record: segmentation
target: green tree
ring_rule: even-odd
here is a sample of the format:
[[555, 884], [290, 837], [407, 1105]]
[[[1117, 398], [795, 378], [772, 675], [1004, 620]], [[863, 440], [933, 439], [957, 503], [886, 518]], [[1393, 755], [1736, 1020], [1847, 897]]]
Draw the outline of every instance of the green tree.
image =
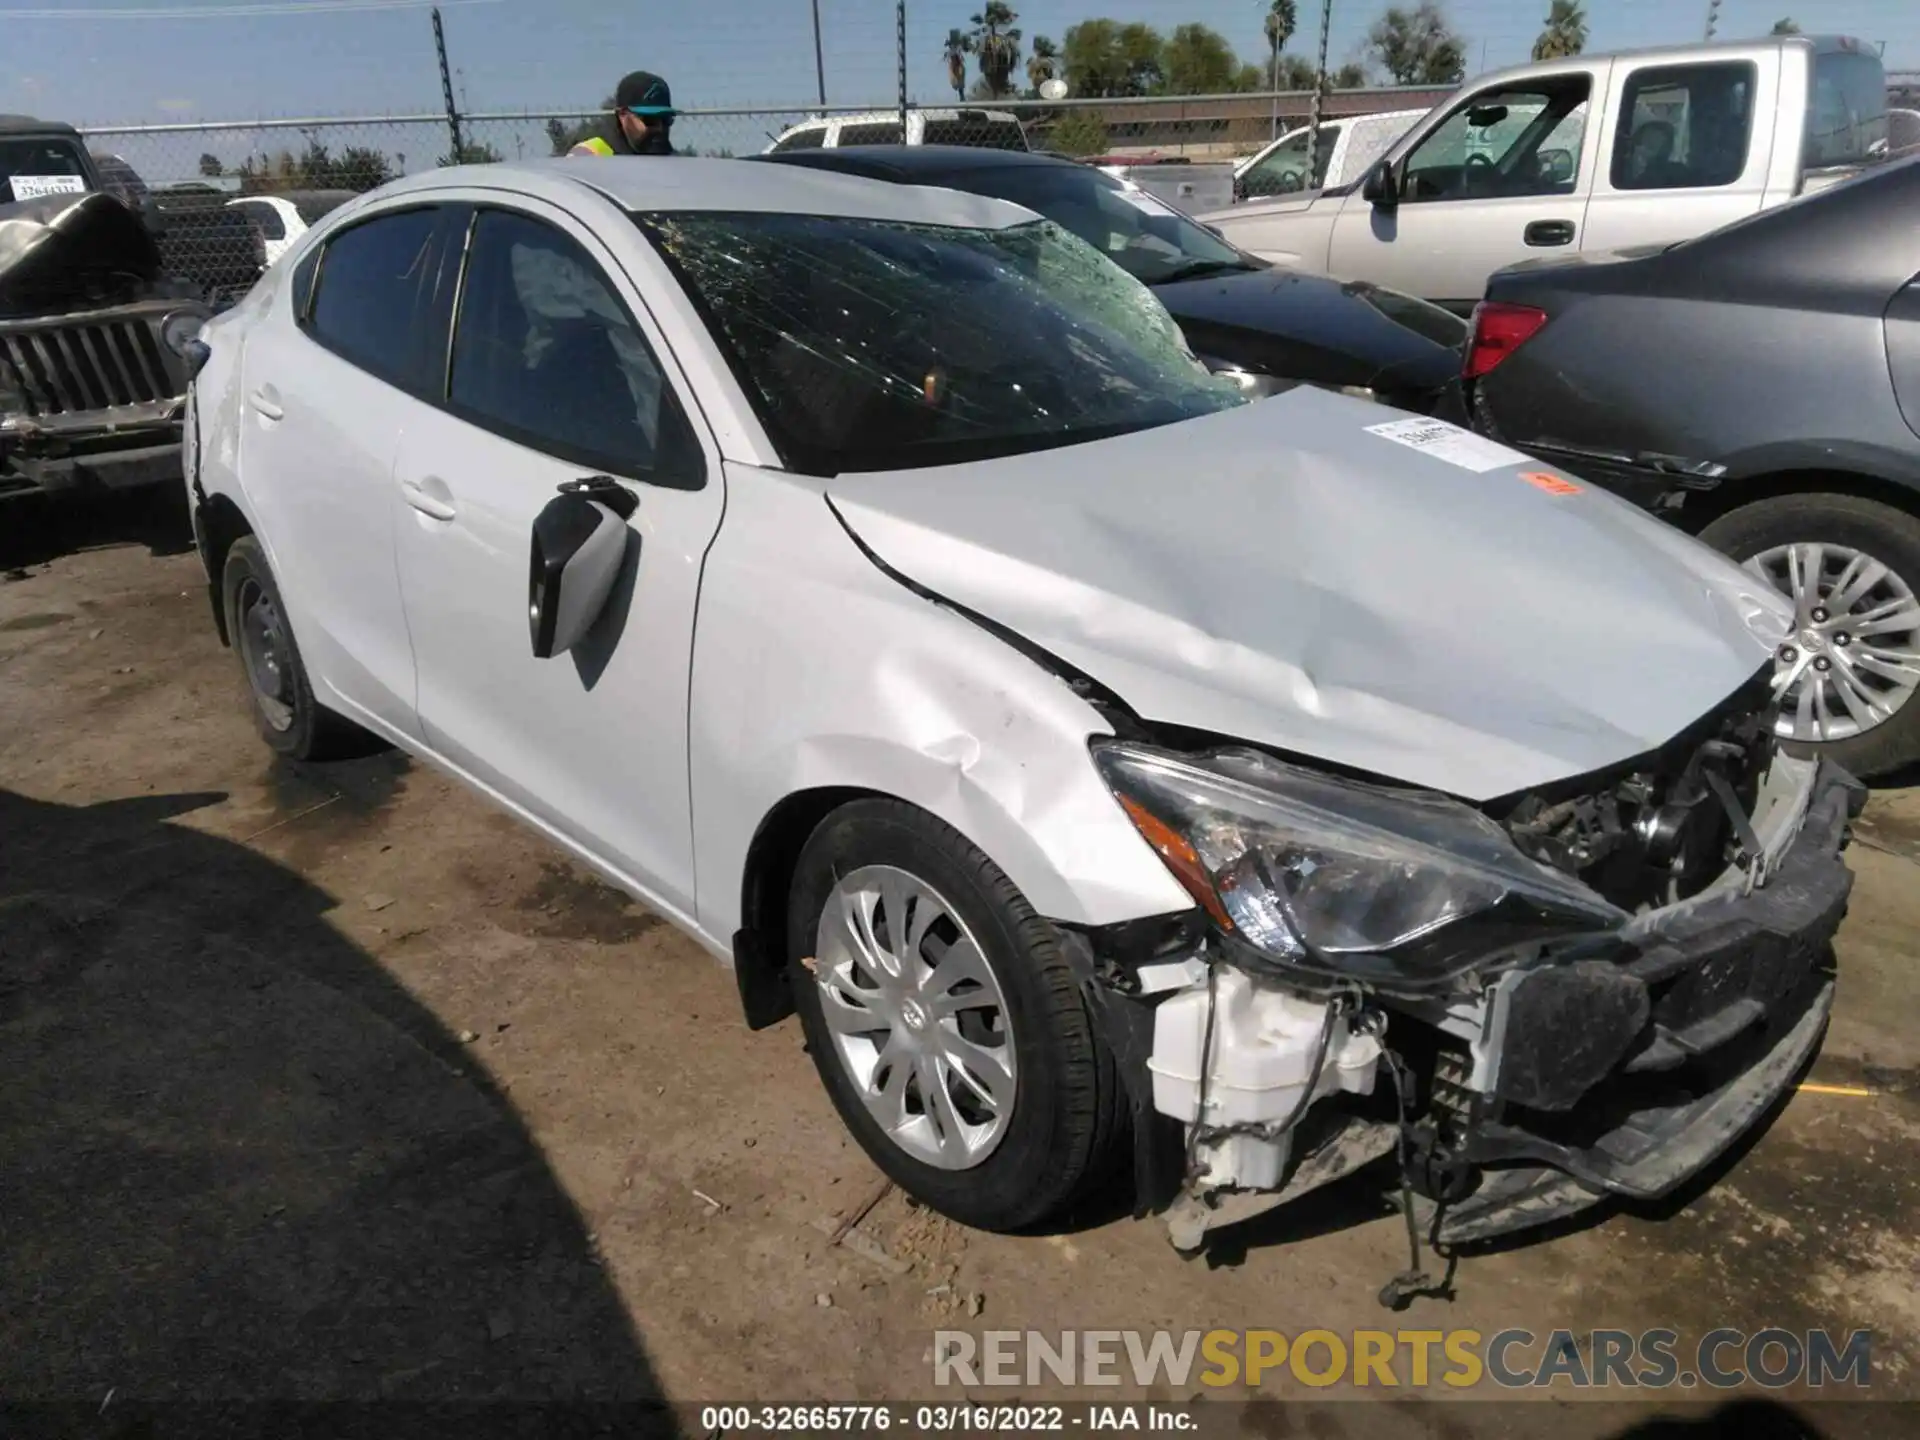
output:
[[442, 167], [471, 164], [499, 163], [503, 158], [500, 152], [488, 143], [465, 139], [457, 149], [439, 157], [436, 164]]
[[1357, 63], [1345, 63], [1332, 73], [1331, 80], [1332, 89], [1351, 90], [1366, 88], [1368, 83], [1365, 67]]
[[1542, 61], [1575, 56], [1583, 52], [1589, 37], [1588, 19], [1583, 4], [1578, 0], [1552, 0], [1549, 14], [1543, 23], [1544, 27], [1532, 46], [1532, 60]]
[[1164, 89], [1164, 42], [1158, 32], [1144, 23], [1121, 23], [1104, 17], [1079, 22], [1065, 31], [1060, 54], [1072, 95], [1083, 98], [1135, 97], [1159, 93]]
[[1107, 126], [1098, 112], [1090, 109], [1078, 109], [1069, 112], [1049, 133], [1050, 147], [1065, 154], [1085, 156], [1102, 154], [1107, 150], [1109, 142]]
[[564, 156], [571, 147], [568, 128], [564, 121], [557, 118], [549, 118], [545, 123], [545, 132], [548, 138], [552, 156]]
[[1303, 91], [1315, 89], [1318, 83], [1318, 70], [1312, 62], [1300, 56], [1282, 56], [1275, 73], [1277, 78], [1274, 82], [1277, 88], [1284, 91]]
[[972, 48], [972, 42], [966, 34], [957, 28], [950, 29], [943, 47], [943, 54], [947, 68], [948, 83], [955, 92], [957, 98], [964, 100], [966, 91], [966, 59]]
[[554, 154], [564, 156], [575, 146], [594, 134], [604, 122], [606, 116], [616, 109], [616, 98], [610, 95], [603, 99], [599, 107], [600, 113], [578, 122], [570, 127], [559, 119], [549, 119], [545, 128]]
[[981, 11], [972, 16], [970, 22], [974, 28], [969, 37], [987, 93], [986, 98], [998, 98], [1012, 93], [1011, 77], [1019, 63], [1021, 32], [1013, 23], [1019, 18], [1003, 0], [988, 0]]
[[1241, 66], [1226, 39], [1208, 26], [1198, 23], [1186, 23], [1176, 27], [1165, 42], [1162, 59], [1165, 89], [1172, 95], [1209, 95], [1232, 91]]
[[1433, 86], [1460, 83], [1465, 73], [1465, 41], [1452, 27], [1440, 5], [1431, 0], [1426, 0], [1411, 9], [1393, 5], [1368, 30], [1366, 45], [1373, 58], [1396, 84]]
[[1058, 76], [1061, 62], [1058, 48], [1052, 39], [1044, 35], [1037, 35], [1033, 39], [1026, 69], [1030, 88], [1036, 97], [1040, 87], [1047, 80]]
[[1269, 85], [1275, 89], [1280, 89], [1280, 55], [1297, 29], [1297, 10], [1295, 0], [1269, 0], [1263, 23], [1263, 30], [1269, 46]]
[[1790, 16], [1776, 21], [1772, 27], [1771, 34], [1775, 36], [1789, 36], [1801, 34], [1801, 27]]
[[202, 176], [212, 178], [219, 177], [224, 174], [224, 166], [222, 161], [216, 156], [210, 153], [204, 153], [199, 157], [198, 166], [198, 173]]

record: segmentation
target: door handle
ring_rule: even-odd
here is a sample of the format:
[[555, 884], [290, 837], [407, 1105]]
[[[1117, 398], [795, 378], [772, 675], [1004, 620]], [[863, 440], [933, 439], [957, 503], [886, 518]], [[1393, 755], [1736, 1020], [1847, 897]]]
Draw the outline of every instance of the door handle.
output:
[[431, 493], [420, 484], [410, 480], [401, 482], [400, 488], [407, 503], [422, 514], [439, 521], [452, 521], [458, 513], [450, 500]]
[[1528, 246], [1544, 247], [1560, 246], [1570, 244], [1575, 236], [1575, 224], [1567, 220], [1547, 220], [1533, 222], [1526, 226], [1523, 237]]
[[270, 386], [262, 386], [249, 393], [248, 400], [251, 407], [265, 419], [276, 421], [283, 418], [284, 412], [278, 400], [277, 392]]

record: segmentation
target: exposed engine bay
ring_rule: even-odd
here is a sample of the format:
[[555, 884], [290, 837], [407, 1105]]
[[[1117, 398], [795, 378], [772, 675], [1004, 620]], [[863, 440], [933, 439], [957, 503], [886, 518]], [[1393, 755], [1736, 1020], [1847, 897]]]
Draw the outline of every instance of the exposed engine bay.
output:
[[1095, 961], [1101, 985], [1121, 996], [1106, 1012], [1133, 1006], [1133, 1053], [1145, 1075], [1136, 1098], [1179, 1132], [1160, 1152], [1168, 1229], [1177, 1248], [1392, 1156], [1414, 1260], [1381, 1294], [1392, 1305], [1440, 1284], [1420, 1268], [1421, 1236], [1438, 1249], [1556, 1220], [1611, 1196], [1652, 1199], [1699, 1171], [1757, 1119], [1817, 1046], [1832, 999], [1830, 948], [1852, 881], [1838, 855], [1865, 791], [1831, 764], [1795, 758], [1777, 747], [1766, 677], [1761, 677], [1657, 752], [1599, 774], [1479, 805], [1329, 775], [1235, 748], [1175, 759], [1138, 751], [1099, 758], [1117, 795], [1214, 922], [1150, 943], [1133, 936]]

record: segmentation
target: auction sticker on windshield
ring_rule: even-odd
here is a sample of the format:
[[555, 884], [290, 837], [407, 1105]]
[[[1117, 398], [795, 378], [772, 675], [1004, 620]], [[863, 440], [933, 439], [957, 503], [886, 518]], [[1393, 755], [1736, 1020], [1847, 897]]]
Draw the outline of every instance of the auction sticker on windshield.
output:
[[1443, 421], [1423, 419], [1407, 419], [1366, 426], [1369, 433], [1475, 473], [1529, 463], [1527, 456], [1474, 433]]
[[16, 174], [11, 177], [12, 194], [15, 202], [61, 193], [79, 193], [85, 191], [86, 183], [84, 177], [73, 175], [57, 175], [37, 176]]

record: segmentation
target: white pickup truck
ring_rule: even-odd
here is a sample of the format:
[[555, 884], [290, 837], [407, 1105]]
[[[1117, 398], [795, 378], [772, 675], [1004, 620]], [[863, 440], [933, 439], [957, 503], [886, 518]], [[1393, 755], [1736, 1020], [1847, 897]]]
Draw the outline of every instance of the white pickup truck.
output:
[[1794, 36], [1570, 58], [1513, 68], [1473, 82], [1429, 112], [1363, 177], [1335, 189], [1236, 206], [1199, 217], [1235, 245], [1276, 263], [1401, 290], [1466, 313], [1476, 303], [1491, 272], [1516, 262], [1570, 250], [1594, 251], [1682, 241], [1846, 176], [1887, 150], [1886, 81], [1874, 47], [1855, 40]]

